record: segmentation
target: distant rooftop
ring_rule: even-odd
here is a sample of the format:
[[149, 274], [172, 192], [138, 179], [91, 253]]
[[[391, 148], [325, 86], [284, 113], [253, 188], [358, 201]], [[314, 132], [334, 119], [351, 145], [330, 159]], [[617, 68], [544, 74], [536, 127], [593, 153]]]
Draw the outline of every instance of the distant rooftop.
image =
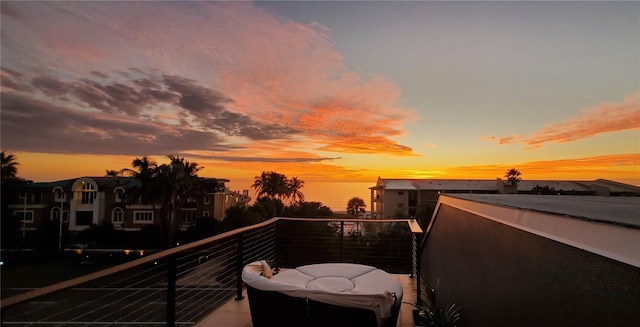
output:
[[640, 197], [613, 197], [591, 196], [576, 196], [564, 195], [560, 196], [548, 195], [528, 195], [506, 194], [446, 194], [449, 196], [479, 202], [515, 208], [524, 209], [590, 220], [616, 224], [631, 227], [640, 228]]
[[[504, 183], [508, 180], [496, 179], [414, 179], [392, 178], [384, 178], [378, 177], [376, 185], [368, 189], [382, 189], [396, 191], [401, 191], [405, 190], [410, 191], [431, 191], [454, 192], [466, 191], [475, 193], [500, 192], [500, 182]], [[604, 179], [598, 179], [593, 181], [549, 180], [522, 180], [518, 182], [517, 189], [518, 193], [534, 193], [536, 187], [547, 188], [546, 192], [556, 192], [565, 194], [584, 195], [633, 195], [640, 196], [640, 187]]]

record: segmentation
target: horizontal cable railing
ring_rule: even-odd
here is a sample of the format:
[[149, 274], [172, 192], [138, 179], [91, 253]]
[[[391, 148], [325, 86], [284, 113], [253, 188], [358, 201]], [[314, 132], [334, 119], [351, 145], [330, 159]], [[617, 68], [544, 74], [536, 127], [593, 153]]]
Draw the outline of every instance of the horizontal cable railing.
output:
[[241, 269], [249, 262], [264, 260], [279, 267], [290, 268], [306, 264], [326, 262], [351, 262], [371, 265], [395, 273], [413, 273], [415, 255], [412, 251], [412, 233], [407, 220], [349, 220], [275, 218], [268, 221], [146, 256], [108, 269], [4, 299], [0, 305], [2, 309], [2, 326], [125, 326], [134, 325], [157, 326], [192, 326], [233, 297], [242, 299]]

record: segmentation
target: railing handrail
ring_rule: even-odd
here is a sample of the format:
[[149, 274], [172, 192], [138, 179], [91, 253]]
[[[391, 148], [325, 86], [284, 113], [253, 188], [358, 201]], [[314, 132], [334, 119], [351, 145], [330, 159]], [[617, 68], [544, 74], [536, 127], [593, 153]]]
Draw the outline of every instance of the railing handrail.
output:
[[203, 239], [159, 252], [112, 267], [82, 276], [33, 290], [3, 299], [0, 303], [0, 308], [4, 308], [19, 303], [41, 296], [69, 288], [104, 277], [132, 268], [167, 257], [220, 240], [262, 227], [268, 226], [275, 223], [280, 220], [292, 221], [329, 222], [334, 221], [357, 222], [400, 222], [405, 221], [411, 229], [412, 233], [416, 233], [415, 228], [415, 220], [411, 219], [361, 219], [339, 218], [298, 218], [277, 217], [252, 225], [239, 228]]

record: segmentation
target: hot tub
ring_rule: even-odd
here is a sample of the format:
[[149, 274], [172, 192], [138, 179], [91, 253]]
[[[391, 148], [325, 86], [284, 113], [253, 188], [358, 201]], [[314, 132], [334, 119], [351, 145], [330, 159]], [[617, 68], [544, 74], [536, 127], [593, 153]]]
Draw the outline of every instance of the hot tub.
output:
[[254, 326], [370, 326], [395, 326], [402, 298], [402, 287], [397, 278], [375, 267], [357, 264], [341, 263], [331, 263], [307, 265], [284, 271], [270, 278], [262, 275], [264, 262], [255, 262], [245, 266], [242, 276], [247, 288], [252, 318]]

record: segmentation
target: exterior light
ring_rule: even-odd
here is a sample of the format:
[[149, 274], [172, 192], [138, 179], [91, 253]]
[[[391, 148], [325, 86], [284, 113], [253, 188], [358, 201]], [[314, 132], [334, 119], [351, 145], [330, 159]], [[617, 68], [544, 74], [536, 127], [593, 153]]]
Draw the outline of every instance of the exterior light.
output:
[[131, 250], [127, 249], [124, 250], [125, 255], [129, 255]]
[[145, 255], [144, 254], [144, 250], [139, 250], [140, 257], [141, 256]]

